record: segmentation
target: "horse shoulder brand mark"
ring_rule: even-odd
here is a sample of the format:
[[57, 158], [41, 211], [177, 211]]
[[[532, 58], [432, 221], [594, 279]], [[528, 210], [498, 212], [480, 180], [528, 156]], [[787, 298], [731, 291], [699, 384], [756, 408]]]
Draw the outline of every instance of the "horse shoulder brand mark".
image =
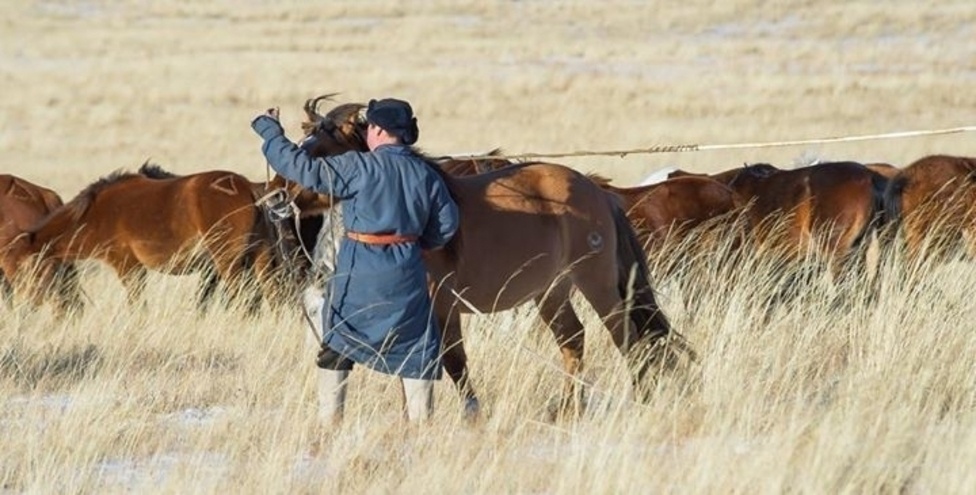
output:
[[602, 249], [604, 242], [602, 235], [597, 232], [590, 232], [587, 237], [588, 244], [593, 251], [598, 251]]
[[234, 177], [230, 175], [226, 175], [211, 182], [210, 187], [229, 195], [234, 195], [238, 194], [238, 189], [233, 179]]

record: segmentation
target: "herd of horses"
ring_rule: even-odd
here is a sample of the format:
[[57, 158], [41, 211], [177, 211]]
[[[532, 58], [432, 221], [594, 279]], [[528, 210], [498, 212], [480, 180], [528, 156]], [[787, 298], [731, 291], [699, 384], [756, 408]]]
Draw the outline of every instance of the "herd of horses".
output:
[[[788, 170], [761, 163], [736, 167], [711, 176], [675, 170], [661, 183], [621, 188], [605, 178], [553, 163], [515, 163], [502, 158], [463, 159], [424, 157], [441, 176], [462, 211], [460, 230], [445, 249], [425, 253], [436, 316], [442, 331], [444, 367], [466, 402], [478, 400], [470, 379], [461, 330], [461, 314], [502, 312], [533, 300], [559, 346], [566, 375], [566, 397], [573, 397], [584, 351], [583, 325], [570, 303], [571, 292], [578, 291], [600, 316], [630, 368], [639, 391], [652, 370], [674, 366], [680, 358], [696, 359], [691, 346], [671, 326], [656, 301], [647, 261], [668, 241], [703, 225], [740, 225], [738, 247], [758, 246], [791, 260], [814, 253], [841, 267], [884, 231], [899, 231], [910, 256], [925, 255], [934, 235], [940, 246], [957, 243], [975, 252], [976, 159], [936, 154], [899, 168], [884, 163], [830, 162]], [[54, 191], [10, 175], [0, 175], [0, 282], [8, 302], [22, 296], [33, 305], [49, 300], [60, 313], [77, 314], [86, 304], [75, 262], [94, 258], [112, 267], [123, 282], [131, 304], [140, 304], [148, 271], [203, 274], [197, 302], [205, 310], [220, 286], [233, 298], [242, 297], [249, 311], [257, 312], [263, 300], [280, 304], [297, 302], [296, 290], [311, 281], [312, 263], [302, 253], [312, 250], [324, 217], [342, 201], [305, 190], [278, 177], [256, 183], [233, 171], [210, 171], [178, 177], [148, 163], [135, 172], [116, 172], [91, 184], [65, 204]], [[318, 108], [328, 95], [306, 101], [301, 146], [312, 158], [366, 150], [364, 104], [339, 104], [323, 115]], [[286, 198], [300, 222], [268, 206], [271, 197]]]

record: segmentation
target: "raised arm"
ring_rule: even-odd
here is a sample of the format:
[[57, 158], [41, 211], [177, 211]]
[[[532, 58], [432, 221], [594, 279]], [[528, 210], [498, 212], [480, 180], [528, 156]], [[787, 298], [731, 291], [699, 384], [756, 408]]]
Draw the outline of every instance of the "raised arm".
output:
[[286, 137], [280, 123], [269, 115], [261, 115], [252, 121], [251, 127], [263, 140], [262, 151], [272, 169], [282, 176], [318, 193], [333, 195], [339, 197], [348, 197], [355, 193], [354, 183], [361, 169], [361, 157], [359, 153], [352, 152], [333, 157], [321, 158], [313, 158]]

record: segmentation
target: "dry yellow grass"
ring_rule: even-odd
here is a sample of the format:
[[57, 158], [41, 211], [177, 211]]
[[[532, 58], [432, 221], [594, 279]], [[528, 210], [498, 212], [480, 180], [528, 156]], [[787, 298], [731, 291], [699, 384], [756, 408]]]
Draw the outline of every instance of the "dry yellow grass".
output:
[[[0, 321], [0, 487], [7, 492], [321, 493], [456, 492], [630, 493], [885, 492], [959, 493], [976, 486], [976, 401], [972, 383], [976, 270], [964, 262], [914, 271], [887, 257], [878, 300], [854, 297], [851, 311], [833, 304], [837, 288], [817, 284], [799, 300], [766, 313], [766, 298], [779, 283], [770, 266], [749, 258], [733, 268], [708, 255], [660, 287], [666, 311], [702, 354], [701, 367], [664, 380], [649, 404], [627, 402], [628, 377], [599, 323], [589, 313], [587, 375], [599, 392], [588, 415], [576, 422], [547, 423], [544, 411], [561, 384], [555, 345], [528, 309], [469, 321], [466, 331], [473, 372], [487, 410], [483, 424], [464, 425], [451, 384], [438, 384], [435, 423], [411, 430], [400, 421], [395, 380], [359, 370], [353, 373], [346, 424], [336, 431], [323, 431], [314, 423], [313, 353], [303, 344], [307, 332], [296, 310], [247, 320], [237, 311], [217, 310], [198, 318], [191, 303], [196, 278], [152, 277], [145, 308], [126, 309], [121, 285], [104, 268], [88, 266], [85, 281], [91, 309], [76, 321], [55, 321], [49, 311], [5, 310]], [[266, 172], [248, 121], [267, 106], [280, 105], [287, 130], [296, 135], [305, 97], [341, 90], [343, 102], [396, 95], [413, 101], [421, 123], [421, 146], [435, 154], [479, 151], [501, 146], [512, 152], [634, 148], [663, 143], [717, 143], [823, 137], [973, 124], [976, 9], [962, 0], [922, 6], [916, 2], [793, 2], [771, 6], [758, 2], [518, 2], [329, 3], [35, 1], [13, 0], [0, 5], [0, 168], [72, 196], [99, 176], [118, 168], [135, 168], [148, 156], [178, 174], [223, 167], [261, 180]], [[930, 152], [976, 155], [972, 134], [794, 148], [566, 160], [577, 169], [604, 173], [627, 185], [664, 164], [711, 172], [755, 160], [785, 165], [804, 155], [905, 164]], [[320, 440], [319, 457], [305, 455]]]

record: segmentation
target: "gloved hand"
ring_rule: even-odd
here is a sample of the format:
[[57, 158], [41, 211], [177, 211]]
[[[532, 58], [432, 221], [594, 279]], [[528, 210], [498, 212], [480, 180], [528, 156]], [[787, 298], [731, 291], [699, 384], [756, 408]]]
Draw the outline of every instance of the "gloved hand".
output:
[[251, 122], [251, 126], [254, 131], [266, 141], [274, 137], [285, 134], [279, 120], [279, 109], [275, 107], [269, 109], [265, 112], [259, 115]]

